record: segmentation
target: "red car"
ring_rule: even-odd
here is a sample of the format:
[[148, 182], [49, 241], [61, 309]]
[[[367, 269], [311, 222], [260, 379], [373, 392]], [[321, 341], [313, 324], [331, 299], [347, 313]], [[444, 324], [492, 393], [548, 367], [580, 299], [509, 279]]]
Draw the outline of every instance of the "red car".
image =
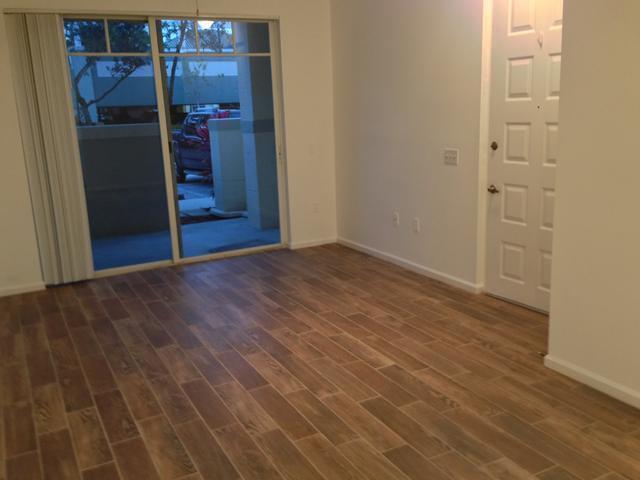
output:
[[223, 110], [215, 108], [199, 110], [188, 114], [184, 121], [181, 130], [173, 130], [173, 150], [178, 184], [184, 182], [187, 170], [206, 175], [211, 175], [212, 167], [208, 121], [212, 119], [239, 117], [239, 111]]

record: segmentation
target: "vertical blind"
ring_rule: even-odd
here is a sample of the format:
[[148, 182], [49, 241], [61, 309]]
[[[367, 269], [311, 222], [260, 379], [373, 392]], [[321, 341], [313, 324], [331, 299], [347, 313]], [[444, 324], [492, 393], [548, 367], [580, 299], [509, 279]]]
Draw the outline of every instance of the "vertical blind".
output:
[[81, 166], [68, 85], [66, 58], [60, 16], [52, 14], [7, 14], [6, 20], [22, 142], [28, 176], [44, 281], [48, 286], [89, 279], [93, 274], [90, 238]]

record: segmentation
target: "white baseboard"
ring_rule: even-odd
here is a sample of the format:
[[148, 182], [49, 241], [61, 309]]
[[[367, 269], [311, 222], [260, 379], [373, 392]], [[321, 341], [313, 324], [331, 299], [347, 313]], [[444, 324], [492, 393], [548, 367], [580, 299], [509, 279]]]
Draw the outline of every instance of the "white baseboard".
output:
[[0, 297], [2, 297], [27, 293], [44, 290], [46, 285], [42, 282], [37, 282], [37, 283], [21, 285], [8, 287], [0, 288]]
[[320, 246], [330, 244], [336, 243], [337, 239], [335, 236], [330, 238], [313, 240], [309, 241], [297, 242], [293, 242], [288, 245], [291, 250], [296, 250], [304, 248], [308, 248]]
[[345, 238], [339, 237], [337, 241], [343, 245], [392, 263], [425, 276], [472, 293], [481, 293], [483, 290], [483, 284], [475, 284], [451, 275], [429, 268], [419, 264], [391, 254], [386, 253], [371, 247], [349, 240]]
[[544, 358], [544, 364], [549, 368], [608, 395], [634, 407], [640, 408], [640, 391], [637, 391], [618, 383], [612, 381], [595, 373], [576, 365], [553, 356], [549, 354]]

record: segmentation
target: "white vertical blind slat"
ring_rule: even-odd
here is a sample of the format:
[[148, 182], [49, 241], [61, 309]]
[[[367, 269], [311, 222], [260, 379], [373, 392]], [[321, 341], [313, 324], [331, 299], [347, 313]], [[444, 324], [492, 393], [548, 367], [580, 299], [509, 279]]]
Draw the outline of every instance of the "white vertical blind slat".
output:
[[80, 161], [68, 91], [65, 53], [63, 46], [60, 17], [52, 14], [7, 14], [7, 25], [10, 38], [14, 76], [23, 147], [30, 186], [44, 280], [49, 285], [67, 283], [87, 279], [93, 275], [90, 238]]

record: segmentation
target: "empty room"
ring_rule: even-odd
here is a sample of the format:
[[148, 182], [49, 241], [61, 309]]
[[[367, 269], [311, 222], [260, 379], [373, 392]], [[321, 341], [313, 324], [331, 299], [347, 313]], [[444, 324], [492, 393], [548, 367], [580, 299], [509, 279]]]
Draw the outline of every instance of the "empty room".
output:
[[640, 188], [640, 162], [640, 3], [636, 0], [82, 0], [0, 0], [0, 480], [640, 480]]

